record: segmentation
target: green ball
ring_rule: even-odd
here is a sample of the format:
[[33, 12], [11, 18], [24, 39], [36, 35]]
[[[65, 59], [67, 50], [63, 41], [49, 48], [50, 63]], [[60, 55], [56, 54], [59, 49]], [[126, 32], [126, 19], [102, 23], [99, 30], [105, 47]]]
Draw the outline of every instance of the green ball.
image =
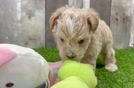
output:
[[95, 88], [97, 84], [97, 79], [93, 70], [93, 67], [91, 65], [87, 64], [83, 64], [75, 61], [70, 60], [66, 60], [68, 61], [65, 61], [63, 65], [59, 70], [58, 75], [61, 81], [62, 80], [63, 80], [71, 76], [75, 76], [80, 78], [81, 80], [82, 81], [83, 81], [87, 84], [89, 88]]
[[87, 83], [82, 82], [79, 78], [74, 76], [71, 76], [59, 82], [50, 88], [87, 88], [89, 87], [85, 84]]

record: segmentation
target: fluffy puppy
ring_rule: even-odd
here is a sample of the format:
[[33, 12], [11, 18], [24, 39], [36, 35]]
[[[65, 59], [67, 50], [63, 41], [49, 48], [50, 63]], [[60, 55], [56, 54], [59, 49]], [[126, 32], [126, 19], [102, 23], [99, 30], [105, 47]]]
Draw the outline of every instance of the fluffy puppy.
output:
[[84, 63], [88, 63], [94, 66], [95, 69], [96, 65], [96, 61], [97, 57], [101, 51], [104, 53], [105, 61], [105, 68], [110, 71], [116, 71], [117, 69], [116, 61], [115, 56], [114, 50], [112, 46], [113, 45], [113, 41], [112, 34], [108, 26], [104, 21], [100, 19], [97, 13], [92, 9], [82, 9], [71, 7], [62, 7], [58, 9], [52, 14], [52, 15], [50, 19], [50, 27], [54, 35], [57, 46], [59, 50], [59, 53], [62, 59], [62, 60], [71, 59]]

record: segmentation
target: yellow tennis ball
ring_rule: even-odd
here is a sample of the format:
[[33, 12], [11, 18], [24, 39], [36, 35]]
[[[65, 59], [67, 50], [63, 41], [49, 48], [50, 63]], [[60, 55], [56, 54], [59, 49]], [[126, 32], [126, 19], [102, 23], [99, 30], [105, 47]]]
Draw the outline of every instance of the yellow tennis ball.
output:
[[83, 64], [75, 61], [70, 60], [66, 60], [68, 61], [65, 61], [63, 65], [59, 70], [58, 75], [61, 81], [62, 80], [63, 80], [71, 76], [75, 76], [80, 78], [80, 80], [85, 82], [88, 86], [90, 88], [95, 88], [97, 84], [97, 79], [93, 70], [93, 67], [91, 65], [87, 64]]
[[50, 88], [87, 88], [89, 87], [85, 84], [87, 83], [82, 82], [79, 78], [74, 76], [71, 76], [59, 82]]

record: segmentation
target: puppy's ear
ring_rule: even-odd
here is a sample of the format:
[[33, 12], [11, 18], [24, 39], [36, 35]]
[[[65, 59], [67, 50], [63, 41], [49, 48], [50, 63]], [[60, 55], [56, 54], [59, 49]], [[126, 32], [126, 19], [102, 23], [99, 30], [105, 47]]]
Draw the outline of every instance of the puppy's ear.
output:
[[57, 24], [57, 21], [61, 15], [62, 13], [67, 7], [62, 7], [58, 9], [51, 15], [53, 16], [51, 16], [49, 21], [50, 27], [50, 28], [52, 31]]
[[92, 31], [96, 31], [97, 28], [99, 23], [99, 15], [92, 9], [87, 9], [87, 15], [86, 13], [87, 19], [87, 21]]

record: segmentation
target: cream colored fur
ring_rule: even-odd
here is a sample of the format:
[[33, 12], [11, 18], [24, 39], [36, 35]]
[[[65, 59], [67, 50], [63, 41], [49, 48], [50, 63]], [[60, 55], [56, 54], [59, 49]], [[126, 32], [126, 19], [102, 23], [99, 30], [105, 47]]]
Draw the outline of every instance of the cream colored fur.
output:
[[105, 22], [99, 18], [98, 14], [92, 9], [82, 9], [66, 7], [62, 7], [58, 9], [52, 14], [52, 15], [50, 19], [50, 27], [54, 35], [59, 51], [60, 57], [61, 55], [62, 60], [71, 59], [84, 63], [88, 63], [96, 67], [96, 61], [97, 57], [101, 51], [104, 53], [105, 61], [105, 68], [110, 71], [116, 71], [117, 69], [116, 61], [115, 56], [114, 49], [112, 48], [113, 42], [112, 34], [111, 31]]

